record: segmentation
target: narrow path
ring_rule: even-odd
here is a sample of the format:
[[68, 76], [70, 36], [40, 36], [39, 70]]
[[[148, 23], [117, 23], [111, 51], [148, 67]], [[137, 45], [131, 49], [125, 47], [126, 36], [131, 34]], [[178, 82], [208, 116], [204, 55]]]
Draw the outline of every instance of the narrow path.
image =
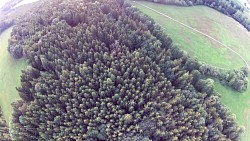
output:
[[133, 2], [138, 4], [157, 13], [177, 23], [196, 32], [203, 35], [204, 36], [218, 43], [224, 47], [228, 49], [232, 52], [239, 56], [244, 62], [246, 65], [249, 71], [250, 71], [250, 67], [245, 59], [237, 52], [228, 46], [224, 44], [218, 40], [211, 36], [192, 27], [181, 22], [165, 14], [154, 9], [147, 6], [136, 1], [133, 1]]

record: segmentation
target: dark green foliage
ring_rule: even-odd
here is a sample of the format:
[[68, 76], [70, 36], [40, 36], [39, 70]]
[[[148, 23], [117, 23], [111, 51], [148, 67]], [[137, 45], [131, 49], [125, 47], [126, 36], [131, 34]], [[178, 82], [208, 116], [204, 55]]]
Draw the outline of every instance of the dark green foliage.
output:
[[117, 1], [121, 7], [122, 6], [123, 6], [125, 0], [117, 0]]
[[3, 114], [1, 108], [0, 106], [0, 138], [1, 136], [0, 141], [11, 141], [11, 140], [8, 127], [6, 122], [3, 116]]
[[123, 136], [122, 141], [153, 141], [147, 137], [144, 137], [140, 135], [134, 135], [130, 134], [132, 135], [124, 135], [124, 138]]
[[240, 92], [245, 91], [247, 89], [248, 81], [248, 75], [247, 75], [241, 70], [231, 70], [233, 71], [228, 71], [224, 74], [224, 78], [225, 78], [227, 84], [236, 90]]
[[13, 25], [13, 21], [10, 21], [6, 20], [4, 21], [0, 21], [0, 34], [5, 30]]
[[233, 0], [145, 0], [148, 1], [166, 4], [174, 5], [185, 6], [204, 5], [210, 7], [223, 13], [233, 18], [240, 23], [249, 31], [250, 31], [250, 20], [248, 15], [244, 8], [245, 7], [240, 6], [238, 3]]
[[[202, 80], [198, 71], [189, 67], [195, 65], [184, 52], [179, 50], [153, 21], [124, 1], [105, 0], [93, 1], [89, 0], [61, 1], [54, 1], [46, 1], [35, 11], [31, 12], [32, 17], [28, 15], [19, 21], [14, 29], [10, 43], [21, 45], [30, 65], [23, 73], [21, 77], [22, 86], [18, 89], [22, 100], [13, 104], [14, 110], [11, 129], [13, 140], [86, 140], [90, 141], [105, 140], [142, 140], [146, 141], [179, 140], [239, 140], [242, 131], [226, 108], [221, 105], [219, 98], [213, 88], [213, 82], [209, 80]], [[18, 33], [21, 27], [26, 32]]]
[[206, 64], [199, 62], [195, 59], [193, 59], [189, 58], [185, 63], [185, 68], [193, 73], [193, 84], [195, 84], [198, 80], [199, 79], [201, 74], [207, 77], [219, 80], [221, 84], [226, 85], [237, 91], [242, 92], [246, 90], [247, 89], [248, 81], [248, 69], [245, 67], [244, 67], [239, 70], [228, 70], [220, 69], [216, 67]]
[[23, 57], [23, 48], [22, 47], [17, 45], [15, 46], [10, 45], [8, 49], [9, 51], [15, 59], [19, 59]]
[[202, 74], [207, 76], [210, 77], [216, 78], [223, 84], [227, 85], [236, 90], [240, 92], [242, 92], [246, 90], [247, 89], [248, 81], [248, 72], [247, 68], [243, 68], [239, 70], [228, 70], [228, 71], [221, 69], [219, 69], [215, 67], [208, 65], [202, 64], [201, 66], [200, 64], [199, 70]]

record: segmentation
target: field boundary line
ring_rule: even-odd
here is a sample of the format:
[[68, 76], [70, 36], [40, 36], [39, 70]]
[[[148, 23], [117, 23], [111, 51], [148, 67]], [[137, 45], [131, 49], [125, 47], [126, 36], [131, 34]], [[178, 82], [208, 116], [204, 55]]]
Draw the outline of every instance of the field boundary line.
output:
[[147, 6], [136, 1], [133, 1], [133, 2], [138, 4], [144, 7], [157, 13], [177, 23], [196, 32], [203, 35], [204, 36], [214, 41], [228, 49], [232, 52], [234, 53], [242, 59], [250, 72], [250, 67], [245, 59], [237, 52], [231, 48], [220, 41], [209, 35], [190, 26], [179, 21], [165, 14], [154, 9]]

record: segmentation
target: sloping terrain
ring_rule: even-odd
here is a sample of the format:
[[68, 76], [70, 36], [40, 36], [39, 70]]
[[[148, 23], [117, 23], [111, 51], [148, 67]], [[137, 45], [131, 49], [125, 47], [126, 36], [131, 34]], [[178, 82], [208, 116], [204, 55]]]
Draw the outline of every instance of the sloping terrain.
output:
[[[177, 20], [203, 32], [211, 36], [227, 45], [238, 52], [241, 55], [250, 63], [250, 57], [247, 52], [250, 52], [250, 42], [249, 38], [250, 36], [246, 29], [245, 29], [233, 19], [222, 14], [210, 8], [204, 6], [186, 7], [170, 6], [158, 4], [147, 2], [140, 2], [163, 13], [172, 17]], [[196, 33], [192, 30], [186, 28], [181, 25], [174, 22], [163, 16], [137, 4], [134, 4], [141, 10], [152, 18], [163, 27], [171, 38], [177, 43], [179, 43], [181, 48], [185, 50], [193, 56], [196, 56], [199, 60], [212, 65], [228, 69], [235, 68], [243, 67], [244, 63], [238, 56], [212, 40], [198, 33]]]
[[9, 51], [18, 58], [24, 54], [30, 66], [21, 74], [21, 85], [18, 89], [21, 99], [13, 104], [14, 110], [10, 132], [14, 140], [98, 140], [116, 140], [129, 141], [134, 140], [138, 141], [143, 140], [153, 141], [170, 140], [238, 140], [243, 130], [235, 121], [234, 117], [221, 103], [217, 94], [213, 89], [213, 79], [203, 79], [200, 73], [196, 68], [192, 68], [193, 63], [187, 54], [172, 44], [172, 40], [164, 34], [160, 27], [142, 13], [122, 0], [105, 0], [97, 1], [93, 0], [57, 1], [47, 1], [24, 18], [17, 21], [9, 41]]
[[[186, 7], [170, 6], [146, 2], [137, 1], [142, 4], [154, 9], [167, 15], [190, 26], [203, 32], [213, 37], [227, 45], [239, 53], [249, 64], [250, 62], [250, 58], [249, 54], [250, 50], [250, 38], [249, 34], [245, 28], [231, 18], [224, 15], [210, 8], [204, 6]], [[180, 44], [180, 48], [188, 52], [192, 57], [196, 56], [198, 60], [213, 65], [217, 67], [228, 69], [237, 69], [244, 66], [244, 62], [239, 56], [222, 46], [212, 40], [181, 25], [163, 16], [162, 15], [135, 3], [131, 3], [135, 6], [155, 20], [159, 24], [161, 25], [166, 32], [175, 42]], [[250, 97], [250, 91], [248, 87], [247, 92], [239, 93], [227, 87], [225, 87], [218, 83], [215, 83], [215, 87], [218, 92], [222, 94], [222, 102], [227, 105], [236, 116], [238, 122], [246, 127], [246, 131], [242, 139], [247, 141], [250, 137], [250, 124], [249, 119], [250, 103], [249, 105]]]
[[[13, 104], [14, 111], [10, 128], [10, 133], [13, 140], [99, 140], [116, 140], [129, 141], [134, 140], [138, 141], [145, 140], [149, 141], [172, 140], [238, 140], [243, 130], [235, 121], [235, 117], [221, 103], [217, 94], [213, 89], [213, 79], [203, 79], [200, 73], [196, 68], [192, 68], [192, 62], [185, 52], [180, 51], [154, 22], [122, 0], [103, 0], [99, 1], [91, 0], [77, 0], [73, 1], [47, 0], [35, 10], [28, 14], [22, 19], [17, 20], [11, 34], [9, 50], [12, 54], [26, 57], [29, 65], [21, 75], [21, 85], [18, 89], [21, 99]], [[15, 90], [12, 85], [18, 86], [20, 71], [15, 73], [20, 66], [27, 66], [23, 59], [18, 61], [8, 57], [2, 64], [9, 63], [2, 67], [6, 72], [1, 72], [5, 78], [2, 83], [6, 83], [2, 89]], [[6, 46], [11, 29], [2, 35]], [[18, 95], [14, 95], [10, 100], [18, 100]], [[7, 68], [7, 65], [15, 64], [13, 68]], [[6, 140], [8, 137], [8, 130], [5, 130]], [[1, 51], [8, 56], [7, 49], [3, 48], [7, 52]], [[18, 81], [12, 81], [12, 75]], [[4, 112], [11, 113], [7, 108]], [[3, 94], [3, 96], [12, 96]]]

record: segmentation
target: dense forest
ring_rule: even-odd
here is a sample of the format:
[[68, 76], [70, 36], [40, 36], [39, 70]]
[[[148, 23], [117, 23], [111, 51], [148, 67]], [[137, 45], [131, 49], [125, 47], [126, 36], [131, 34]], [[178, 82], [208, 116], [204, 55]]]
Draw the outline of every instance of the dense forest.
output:
[[10, 134], [12, 140], [78, 140], [95, 141], [99, 140], [144, 141], [181, 140], [231, 140], [238, 141], [243, 130], [235, 121], [235, 116], [231, 114], [229, 110], [220, 103], [219, 95], [214, 91], [212, 79], [202, 79], [199, 70], [191, 67], [192, 63], [187, 54], [173, 45], [171, 40], [154, 21], [123, 0], [77, 0], [73, 1], [67, 0], [44, 0], [40, 7], [36, 7], [33, 11], [16, 21], [9, 42], [9, 50], [16, 59], [25, 56], [30, 66], [21, 74], [21, 87], [17, 88], [22, 99], [13, 103], [14, 111], [11, 123]]
[[174, 5], [185, 6], [204, 5], [210, 7], [223, 13], [233, 18], [241, 24], [249, 31], [250, 31], [250, 19], [248, 15], [246, 13], [244, 7], [240, 5], [236, 2], [233, 0], [144, 0], [147, 1], [156, 2], [158, 3]]

